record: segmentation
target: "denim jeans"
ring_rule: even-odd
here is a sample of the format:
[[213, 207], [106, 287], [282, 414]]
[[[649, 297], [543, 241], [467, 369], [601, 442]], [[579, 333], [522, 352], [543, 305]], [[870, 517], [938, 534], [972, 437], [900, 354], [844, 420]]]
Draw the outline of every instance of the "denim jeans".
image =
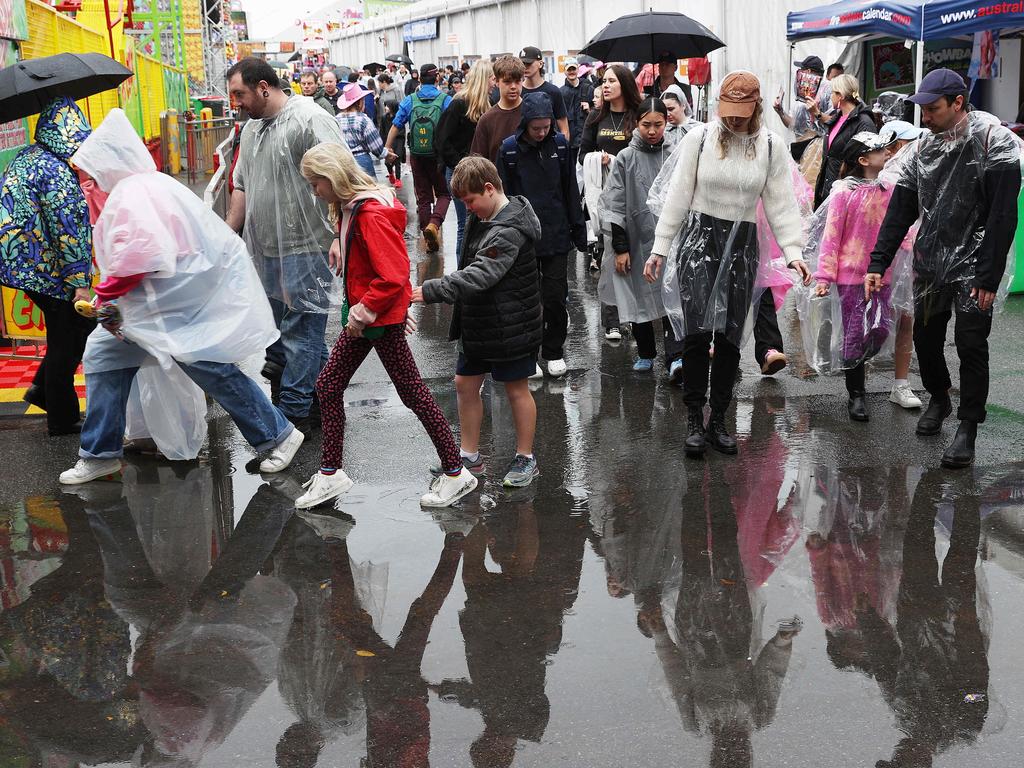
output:
[[276, 324], [282, 336], [266, 351], [266, 359], [283, 367], [279, 404], [280, 409], [289, 419], [296, 420], [309, 415], [317, 377], [327, 362], [328, 354], [325, 337], [328, 316], [324, 313], [299, 312], [289, 308], [282, 302], [271, 297], [270, 302]]
[[376, 179], [376, 172], [373, 158], [368, 152], [361, 152], [354, 155], [354, 158], [361, 169], [365, 171], [371, 178]]
[[453, 173], [453, 169], [446, 167], [446, 180], [448, 184], [452, 202], [455, 208], [457, 217], [457, 248], [456, 253], [457, 259], [461, 254], [462, 242], [468, 213], [465, 205], [460, 198], [451, 193], [451, 180]]
[[[260, 452], [279, 444], [294, 428], [263, 392], [255, 382], [240, 371], [237, 365], [201, 361], [189, 365], [178, 363], [185, 373], [228, 412], [247, 441]], [[88, 374], [86, 378], [87, 412], [81, 435], [80, 457], [102, 459], [120, 457], [123, 451], [127, 404], [137, 366]]]

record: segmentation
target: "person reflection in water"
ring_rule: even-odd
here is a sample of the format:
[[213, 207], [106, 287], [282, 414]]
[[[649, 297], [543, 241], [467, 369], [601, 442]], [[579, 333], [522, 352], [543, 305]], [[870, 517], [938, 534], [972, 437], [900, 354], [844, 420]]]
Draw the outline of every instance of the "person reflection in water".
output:
[[[467, 600], [460, 616], [470, 680], [447, 680], [434, 688], [443, 699], [480, 711], [485, 729], [469, 748], [473, 768], [506, 768], [513, 764], [519, 739], [540, 743], [550, 717], [550, 704], [545, 692], [546, 668], [562, 643], [562, 619], [576, 600], [587, 531], [587, 519], [549, 506], [541, 513], [535, 511], [532, 499], [510, 507], [475, 527], [466, 540], [463, 578]], [[485, 559], [488, 553], [501, 570], [497, 574], [486, 569]]]
[[751, 654], [754, 622], [750, 593], [740, 554], [736, 516], [724, 478], [704, 475], [703, 469], [687, 477], [690, 491], [684, 498], [681, 531], [682, 574], [674, 616], [676, 641], [669, 635], [659, 604], [646, 604], [641, 627], [654, 637], [656, 650], [685, 730], [712, 737], [711, 768], [747, 768], [753, 765], [751, 734], [772, 722], [791, 656], [793, 640], [800, 630], [799, 618], [782, 623], [776, 633], [756, 654]]
[[981, 525], [979, 496], [973, 487], [952, 498], [954, 509], [949, 549], [940, 567], [936, 553], [935, 520], [939, 505], [948, 501], [947, 473], [933, 470], [924, 475], [916, 490], [903, 546], [903, 571], [898, 593], [895, 630], [869, 605], [863, 605], [857, 616], [866, 640], [867, 660], [865, 672], [874, 677], [905, 736], [896, 745], [890, 760], [878, 760], [875, 768], [931, 768], [934, 756], [977, 740], [988, 714], [989, 666], [987, 656], [988, 640], [979, 622], [977, 564]]

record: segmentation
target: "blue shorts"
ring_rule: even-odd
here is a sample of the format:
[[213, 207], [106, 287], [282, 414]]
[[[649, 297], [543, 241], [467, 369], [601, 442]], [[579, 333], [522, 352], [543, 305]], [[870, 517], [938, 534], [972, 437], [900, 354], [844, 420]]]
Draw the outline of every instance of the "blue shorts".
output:
[[536, 356], [531, 356], [509, 361], [488, 361], [467, 359], [464, 354], [460, 352], [456, 366], [456, 375], [465, 376], [477, 376], [489, 373], [494, 381], [501, 382], [511, 382], [525, 379], [534, 374], [536, 367]]

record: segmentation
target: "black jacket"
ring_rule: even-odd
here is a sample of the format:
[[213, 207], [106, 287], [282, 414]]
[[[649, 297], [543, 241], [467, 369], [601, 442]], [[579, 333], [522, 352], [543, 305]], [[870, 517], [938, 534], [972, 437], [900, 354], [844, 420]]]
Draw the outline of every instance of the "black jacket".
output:
[[455, 305], [449, 335], [450, 340], [461, 339], [463, 353], [468, 359], [493, 362], [516, 360], [535, 354], [542, 342], [542, 308], [538, 265], [535, 244], [541, 237], [541, 226], [528, 201], [522, 197], [511, 197], [508, 204], [490, 221], [482, 221], [471, 213], [467, 219], [462, 251], [459, 255], [458, 270], [442, 278], [423, 282], [423, 294], [425, 303], [450, 303]]
[[[520, 126], [517, 133], [505, 139], [500, 147], [496, 164], [507, 195], [522, 195], [529, 201], [541, 224], [543, 235], [536, 248], [539, 257], [566, 254], [574, 247], [586, 250], [586, 233], [575, 170], [565, 137], [556, 132], [550, 100], [543, 93], [530, 93], [522, 102]], [[530, 120], [547, 118], [552, 120], [551, 129], [539, 145], [533, 145], [526, 139], [526, 129]]]
[[587, 115], [582, 108], [582, 102], [589, 102], [593, 108], [594, 89], [588, 80], [580, 79], [574, 88], [567, 82], [560, 87], [561, 94], [566, 108], [571, 143], [571, 147], [578, 148], [582, 141], [584, 125]]
[[468, 118], [468, 101], [464, 98], [454, 98], [448, 108], [442, 113], [435, 136], [435, 152], [447, 168], [454, 169], [458, 162], [469, 155], [477, 124]]
[[816, 209], [827, 198], [834, 182], [839, 178], [843, 155], [847, 145], [852, 137], [861, 132], [876, 132], [877, 128], [869, 108], [861, 102], [850, 114], [833, 141], [829, 140], [830, 129], [824, 136], [823, 157], [815, 188], [815, 199], [814, 204]]

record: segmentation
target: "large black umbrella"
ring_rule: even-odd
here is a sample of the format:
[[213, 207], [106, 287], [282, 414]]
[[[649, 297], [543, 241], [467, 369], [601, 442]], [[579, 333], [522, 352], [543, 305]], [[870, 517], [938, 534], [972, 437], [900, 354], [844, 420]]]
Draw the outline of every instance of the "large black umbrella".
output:
[[702, 24], [679, 12], [649, 12], [626, 15], [609, 22], [580, 52], [595, 57], [603, 61], [626, 61], [652, 63], [665, 53], [675, 58], [702, 57], [713, 51], [725, 46], [724, 42]]
[[362, 69], [368, 72], [372, 76], [376, 76], [379, 71], [386, 69], [386, 66], [382, 64], [374, 62], [372, 62], [363, 65]]
[[333, 67], [333, 71], [339, 81], [347, 80], [348, 76], [352, 74], [354, 70], [350, 67], [345, 65], [338, 65]]
[[62, 53], [51, 56], [21, 61], [0, 70], [0, 122], [7, 122], [39, 113], [55, 98], [63, 96], [78, 100], [115, 88], [132, 75], [132, 71], [108, 56], [94, 53]]
[[399, 53], [387, 55], [385, 60], [409, 66], [413, 65], [412, 59], [407, 55]]

